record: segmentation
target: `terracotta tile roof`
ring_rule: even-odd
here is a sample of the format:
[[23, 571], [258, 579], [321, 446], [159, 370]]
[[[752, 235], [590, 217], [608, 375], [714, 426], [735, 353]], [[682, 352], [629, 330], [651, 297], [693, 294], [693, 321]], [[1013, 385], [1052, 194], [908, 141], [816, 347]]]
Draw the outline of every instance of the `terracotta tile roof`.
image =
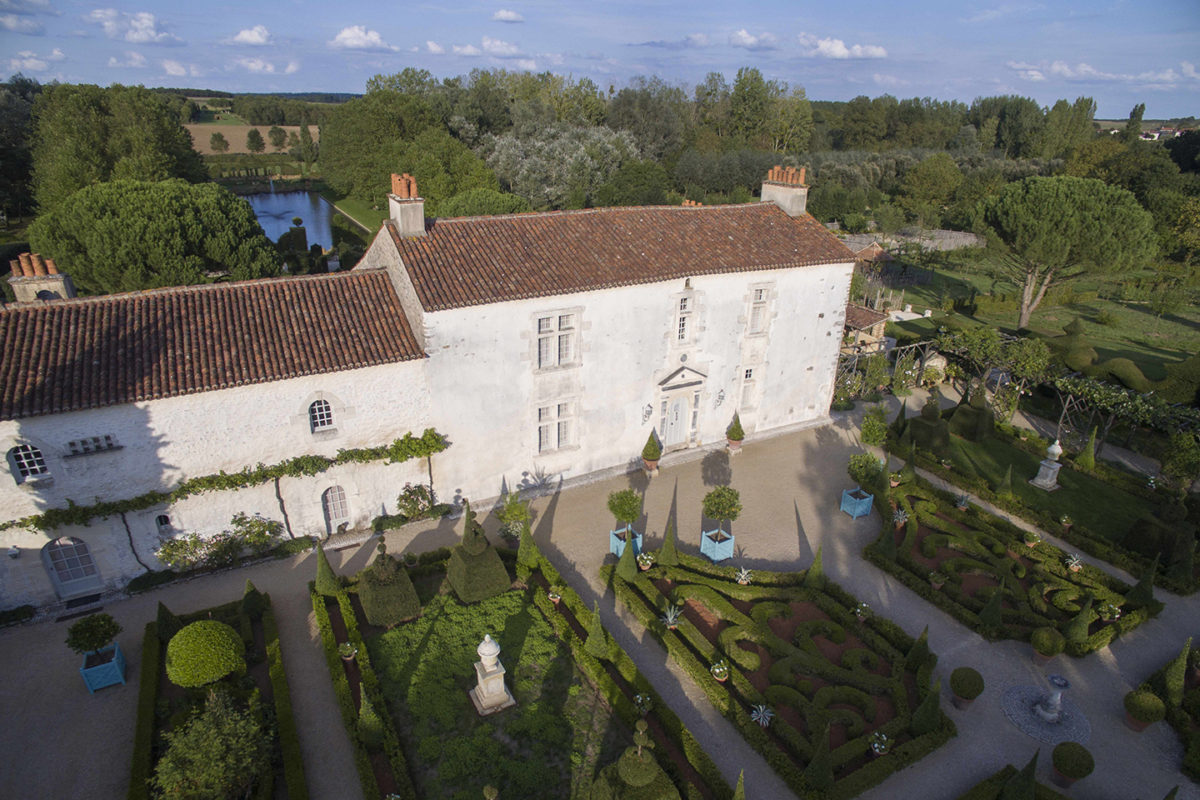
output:
[[428, 311], [660, 281], [687, 276], [784, 268], [853, 261], [853, 255], [837, 238], [809, 215], [793, 219], [772, 202], [729, 206], [673, 206], [620, 208], [431, 220], [425, 237], [401, 238], [391, 222], [387, 227], [415, 286], [422, 307]]
[[11, 419], [154, 399], [407, 360], [423, 357], [385, 270], [363, 271], [185, 287], [6, 307], [0, 311], [0, 419]]
[[887, 314], [860, 305], [852, 304], [846, 304], [845, 328], [852, 330], [863, 330], [871, 327], [887, 319]]

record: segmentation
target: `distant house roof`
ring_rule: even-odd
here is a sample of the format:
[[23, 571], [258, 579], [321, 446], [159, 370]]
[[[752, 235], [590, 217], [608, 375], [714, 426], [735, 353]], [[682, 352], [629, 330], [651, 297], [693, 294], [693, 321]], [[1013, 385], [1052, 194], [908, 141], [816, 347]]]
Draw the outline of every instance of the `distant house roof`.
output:
[[425, 310], [434, 311], [497, 302], [656, 282], [680, 277], [805, 266], [853, 261], [853, 256], [839, 240], [809, 215], [792, 218], [772, 202], [725, 206], [676, 206], [617, 208], [434, 220], [428, 221], [425, 236], [403, 238], [391, 222], [386, 224]]
[[844, 328], [856, 331], [870, 328], [888, 319], [886, 314], [857, 304], [847, 304]]
[[182, 287], [7, 307], [0, 311], [0, 420], [27, 417], [154, 399], [414, 359], [423, 357], [386, 272], [379, 269], [321, 275]]

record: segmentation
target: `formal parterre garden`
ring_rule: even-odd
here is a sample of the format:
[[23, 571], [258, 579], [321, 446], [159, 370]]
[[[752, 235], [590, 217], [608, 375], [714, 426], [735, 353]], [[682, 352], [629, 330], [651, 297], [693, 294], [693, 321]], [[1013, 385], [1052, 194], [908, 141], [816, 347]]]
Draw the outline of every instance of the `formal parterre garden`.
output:
[[601, 569], [622, 603], [664, 644], [672, 659], [688, 672], [714, 705], [801, 797], [851, 798], [927, 755], [956, 734], [954, 724], [939, 710], [939, 685], [930, 685], [935, 659], [923, 637], [916, 641], [891, 621], [877, 615], [822, 574], [819, 557], [808, 571], [793, 573], [746, 572], [675, 552], [671, 531], [655, 563], [639, 571], [607, 566]]
[[883, 518], [879, 537], [865, 548], [864, 557], [926, 599], [989, 639], [1030, 639], [1035, 630], [1049, 628], [1062, 635], [1068, 655], [1081, 656], [1101, 648], [1160, 613], [1162, 606], [1152, 595], [1149, 577], [1133, 588], [1101, 570], [1027, 532], [972, 505], [959, 509], [960, 499], [911, 474], [896, 487], [877, 487], [876, 506]]
[[1195, 555], [1197, 523], [1200, 519], [1200, 495], [1181, 495], [1144, 478], [1120, 471], [1083, 452], [1064, 456], [1057, 478], [1058, 489], [1049, 493], [1030, 484], [1050, 443], [1032, 433], [997, 424], [982, 403], [966, 399], [956, 407], [940, 411], [927, 405], [919, 416], [894, 420], [887, 433], [887, 447], [892, 453], [1066, 541], [1069, 545], [1137, 576], [1153, 571], [1155, 583], [1173, 592], [1187, 594], [1200, 589], [1200, 572]]
[[145, 626], [128, 800], [147, 800], [152, 797], [243, 797], [258, 800], [307, 800], [308, 794], [276, 623], [269, 597], [248, 582], [242, 600], [178, 617], [160, 602], [156, 619]]
[[[1165, 719], [1179, 737], [1185, 749], [1180, 770], [1194, 782], [1200, 783], [1200, 647], [1192, 647], [1193, 640], [1189, 638], [1178, 653], [1145, 681], [1133, 695], [1151, 694], [1159, 699], [1150, 715], [1142, 717], [1143, 721], [1150, 722]], [[1126, 709], [1133, 715], [1131, 698], [1126, 697]]]
[[[733, 794], [715, 766], [630, 660], [605, 633], [598, 619], [538, 552], [526, 525], [517, 551], [492, 547], [485, 539], [468, 506], [463, 543], [401, 562], [381, 550], [374, 563], [347, 582], [335, 578], [321, 552], [312, 600], [343, 718], [355, 748], [364, 795], [369, 798], [479, 798], [489, 785], [502, 797], [569, 798], [648, 797], [728, 800]], [[515, 706], [482, 718], [467, 693], [476, 685], [476, 650], [486, 633], [496, 639]], [[646, 794], [630, 795], [627, 780], [641, 781]]]

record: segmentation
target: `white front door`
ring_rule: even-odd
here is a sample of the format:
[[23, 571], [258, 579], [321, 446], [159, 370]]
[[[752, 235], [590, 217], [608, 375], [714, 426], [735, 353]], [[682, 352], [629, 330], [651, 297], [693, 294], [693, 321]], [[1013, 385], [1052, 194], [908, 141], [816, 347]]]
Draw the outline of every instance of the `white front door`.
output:
[[687, 438], [688, 404], [686, 396], [680, 396], [669, 400], [664, 435], [664, 445], [668, 447], [684, 444]]

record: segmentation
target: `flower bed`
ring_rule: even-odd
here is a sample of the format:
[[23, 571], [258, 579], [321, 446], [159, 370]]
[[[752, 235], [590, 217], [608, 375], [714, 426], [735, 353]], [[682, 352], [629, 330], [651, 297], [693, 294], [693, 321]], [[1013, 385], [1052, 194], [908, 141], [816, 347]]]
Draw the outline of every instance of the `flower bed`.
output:
[[[252, 797], [259, 800], [285, 797], [289, 800], [307, 800], [308, 795], [299, 743], [274, 615], [269, 595], [254, 595], [261, 600], [261, 617], [257, 613], [255, 604], [244, 600], [200, 611], [180, 618], [182, 623], [203, 619], [221, 620], [240, 632], [247, 643], [247, 675], [264, 702], [272, 705], [275, 714], [264, 714], [267, 731], [275, 745], [271, 766], [255, 784]], [[148, 781], [154, 773], [155, 763], [162, 754], [162, 734], [186, 720], [195, 706], [202, 703], [204, 693], [183, 690], [170, 683], [165, 672], [166, 645], [159, 636], [159, 622], [147, 623], [144, 633], [133, 753], [128, 800], [147, 800], [153, 795]], [[235, 694], [244, 677], [234, 675], [217, 682]], [[285, 791], [280, 791], [277, 779], [281, 779]]]
[[[1074, 572], [1070, 555], [1043, 541], [1027, 542], [1020, 528], [973, 507], [964, 512], [956, 509], [954, 495], [933, 489], [926, 481], [918, 480], [892, 490], [891, 498], [908, 516], [901, 530], [884, 523], [878, 539], [866, 547], [863, 556], [930, 602], [989, 639], [1029, 639], [1034, 628], [1054, 627], [1067, 637], [1066, 652], [1077, 657], [1097, 650], [1156, 615], [1163, 606], [1154, 599], [1141, 606], [1126, 597], [1132, 588], [1098, 568], [1082, 565]], [[935, 571], [943, 586], [936, 589], [930, 575]]]
[[[613, 586], [619, 600], [664, 644], [671, 657], [687, 671], [722, 715], [729, 720], [799, 796], [815, 792], [832, 799], [853, 797], [928, 754], [956, 734], [954, 725], [938, 708], [938, 691], [929, 684], [936, 657], [892, 622], [875, 614], [854, 615], [859, 601], [816, 573], [806, 582], [806, 573], [754, 572], [752, 585], [738, 585], [736, 568], [714, 566], [701, 559], [680, 554], [678, 567], [658, 565], [627, 582], [616, 577], [614, 567], [602, 567], [602, 577]], [[670, 630], [659, 619], [667, 608], [682, 602], [683, 615]], [[718, 676], [711, 667], [722, 662], [727, 666]], [[872, 752], [872, 742], [887, 742]]]
[[[1139, 688], [1153, 693], [1162, 700], [1166, 708], [1166, 721], [1173, 728], [1183, 744], [1184, 750], [1181, 771], [1194, 782], [1200, 783], [1200, 647], [1190, 647], [1175, 656], [1146, 680]], [[1180, 701], [1175, 702], [1172, 695]]]

